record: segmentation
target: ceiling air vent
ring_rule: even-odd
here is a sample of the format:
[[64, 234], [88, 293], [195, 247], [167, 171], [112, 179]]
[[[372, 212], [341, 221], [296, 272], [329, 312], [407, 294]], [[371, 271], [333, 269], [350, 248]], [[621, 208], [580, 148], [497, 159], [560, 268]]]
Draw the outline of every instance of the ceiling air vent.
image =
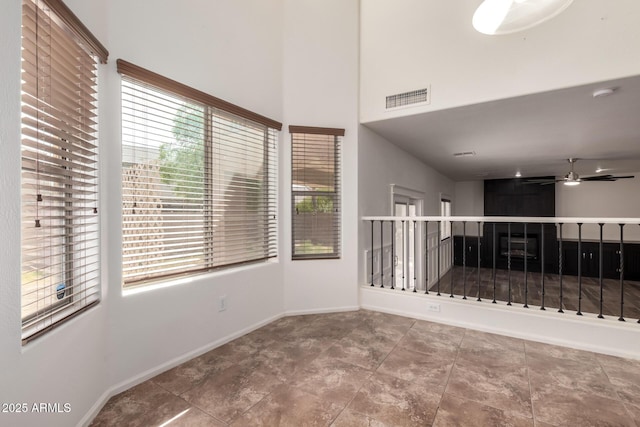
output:
[[415, 90], [403, 93], [392, 95], [386, 97], [386, 109], [389, 109], [401, 107], [418, 104], [430, 104], [430, 91], [428, 87], [423, 89]]

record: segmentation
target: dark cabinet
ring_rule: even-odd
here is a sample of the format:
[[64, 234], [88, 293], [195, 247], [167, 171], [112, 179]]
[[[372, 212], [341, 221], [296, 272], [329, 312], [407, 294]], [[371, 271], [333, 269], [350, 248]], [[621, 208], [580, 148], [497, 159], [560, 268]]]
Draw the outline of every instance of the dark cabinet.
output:
[[640, 244], [624, 244], [624, 278], [630, 280], [640, 280]]
[[478, 240], [477, 236], [466, 236], [466, 239], [461, 236], [454, 236], [454, 264], [458, 266], [463, 266], [463, 260], [465, 265], [471, 267], [478, 267]]
[[[580, 250], [578, 252], [578, 243], [574, 241], [566, 241], [562, 243], [562, 273], [568, 275], [578, 275], [578, 266], [581, 266], [581, 274], [585, 277], [599, 277], [600, 273], [600, 246], [599, 242], [593, 242], [589, 241], [581, 243]], [[620, 250], [619, 244], [607, 242], [602, 244], [602, 274], [604, 278], [619, 278]], [[625, 278], [631, 279], [626, 272], [625, 273]], [[639, 255], [638, 265], [640, 266], [640, 252]]]

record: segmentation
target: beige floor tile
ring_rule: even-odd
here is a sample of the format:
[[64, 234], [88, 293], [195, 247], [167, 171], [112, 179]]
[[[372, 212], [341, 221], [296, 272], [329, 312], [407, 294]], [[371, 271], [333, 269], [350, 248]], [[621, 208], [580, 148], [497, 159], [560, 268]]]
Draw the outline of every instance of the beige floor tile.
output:
[[393, 426], [429, 426], [433, 421], [441, 395], [417, 384], [384, 374], [375, 373], [363, 386], [352, 401], [348, 408], [354, 411]]
[[186, 401], [213, 416], [226, 422], [230, 422], [249, 409], [282, 383], [276, 374], [267, 372], [261, 365], [258, 369], [251, 363], [243, 365], [235, 365], [221, 372], [217, 375], [207, 377], [203, 382], [182, 395]]
[[489, 426], [494, 427], [504, 426], [515, 427], [534, 427], [533, 419], [522, 418], [507, 414], [502, 410], [464, 399], [446, 394], [444, 394], [433, 424], [434, 427], [457, 427], [461, 426], [470, 427], [485, 427]]
[[428, 354], [412, 351], [408, 349], [400, 347], [396, 347], [389, 355], [377, 370], [378, 372], [394, 376], [441, 392], [447, 383], [456, 355], [456, 350], [443, 349], [435, 350]]
[[292, 386], [313, 394], [326, 401], [334, 403], [343, 408], [352, 400], [356, 393], [367, 379], [372, 375], [372, 371], [366, 369], [358, 366], [337, 360], [329, 356], [322, 355], [317, 358], [307, 366], [302, 369], [290, 382]]
[[196, 425], [222, 426], [223, 424], [196, 408], [191, 407], [186, 401], [165, 390], [151, 381], [147, 381], [113, 397], [108, 402], [91, 424], [92, 427], [128, 426], [135, 427], [140, 426], [159, 425], [174, 419], [176, 425], [188, 425], [179, 419], [185, 417]]
[[461, 361], [459, 357], [454, 366], [445, 393], [477, 402], [499, 409], [519, 417], [532, 418], [531, 398], [526, 366], [515, 367], [511, 366], [495, 367], [493, 363], [487, 367], [480, 359], [469, 362]]
[[550, 386], [542, 390], [534, 392], [532, 398], [534, 412], [536, 420], [560, 426], [573, 425], [586, 427], [591, 426], [603, 427], [608, 426], [634, 426], [635, 424], [622, 402], [590, 393], [582, 393], [575, 390], [556, 386]]
[[367, 416], [353, 411], [349, 409], [344, 409], [335, 421], [330, 425], [333, 427], [393, 427]]
[[277, 388], [270, 394], [231, 424], [233, 426], [272, 427], [329, 426], [343, 408], [301, 390], [287, 386], [282, 386]]

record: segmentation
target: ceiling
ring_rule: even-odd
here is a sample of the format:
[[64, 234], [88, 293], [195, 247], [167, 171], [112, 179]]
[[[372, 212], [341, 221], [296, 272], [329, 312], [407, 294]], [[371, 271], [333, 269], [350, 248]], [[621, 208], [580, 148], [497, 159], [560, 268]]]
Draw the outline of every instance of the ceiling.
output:
[[[597, 167], [605, 169], [602, 174], [640, 172], [640, 76], [626, 78], [466, 106], [367, 123], [366, 126], [418, 158], [441, 173], [456, 181], [492, 179], [514, 177], [517, 170], [525, 177], [556, 175], [560, 177], [569, 171], [568, 158], [579, 158], [574, 170], [581, 175], [594, 175]], [[614, 94], [603, 97], [593, 97], [593, 91], [603, 88], [615, 88]], [[477, 155], [466, 157], [454, 157], [453, 153], [473, 151]]]

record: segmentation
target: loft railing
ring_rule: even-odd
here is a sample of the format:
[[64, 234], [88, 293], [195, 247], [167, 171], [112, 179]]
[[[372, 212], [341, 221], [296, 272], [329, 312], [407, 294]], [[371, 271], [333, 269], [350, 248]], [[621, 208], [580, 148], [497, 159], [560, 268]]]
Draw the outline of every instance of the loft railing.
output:
[[[569, 309], [577, 314], [592, 313], [598, 317], [615, 316], [622, 322], [626, 318], [640, 319], [640, 218], [489, 217], [429, 217], [368, 216], [362, 218], [367, 225], [366, 277], [370, 286], [430, 294], [476, 300], [490, 299], [492, 303], [521, 304], [525, 309], [535, 304], [541, 311], [552, 307], [562, 314]], [[625, 240], [626, 230], [632, 231], [632, 239]]]

